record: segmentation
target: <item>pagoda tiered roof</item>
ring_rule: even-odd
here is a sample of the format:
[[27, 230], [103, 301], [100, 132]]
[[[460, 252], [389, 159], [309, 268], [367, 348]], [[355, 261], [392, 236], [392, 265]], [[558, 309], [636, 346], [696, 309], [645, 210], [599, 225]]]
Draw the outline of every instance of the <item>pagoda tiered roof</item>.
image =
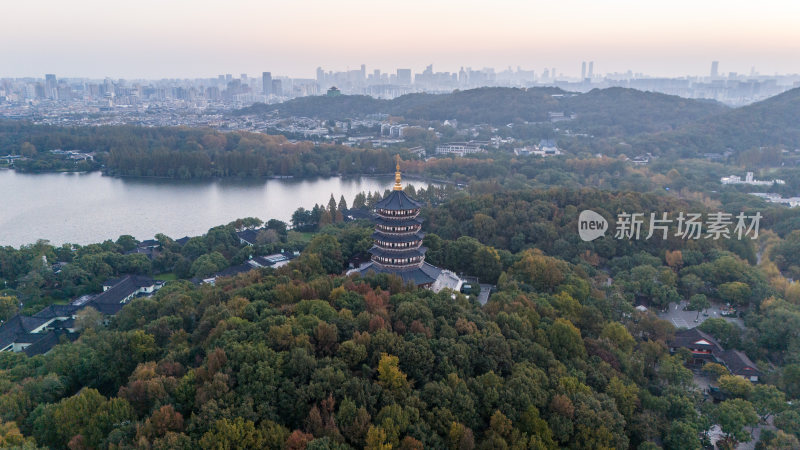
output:
[[377, 209], [398, 211], [418, 209], [422, 207], [422, 205], [408, 196], [403, 190], [393, 190], [390, 194], [376, 204], [375, 207]]

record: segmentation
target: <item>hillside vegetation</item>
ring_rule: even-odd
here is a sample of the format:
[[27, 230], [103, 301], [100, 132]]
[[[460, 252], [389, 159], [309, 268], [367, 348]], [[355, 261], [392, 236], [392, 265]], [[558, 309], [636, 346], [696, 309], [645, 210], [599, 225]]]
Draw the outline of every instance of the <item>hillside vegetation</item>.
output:
[[786, 147], [790, 149], [800, 148], [800, 88], [796, 88], [771, 98], [746, 106], [731, 110], [684, 125], [678, 130], [644, 138], [640, 145], [652, 148], [683, 150], [687, 154], [699, 152], [717, 152], [729, 149], [737, 151], [773, 146]]
[[693, 100], [667, 95], [620, 88], [597, 89], [585, 94], [570, 93], [556, 88], [480, 88], [464, 91], [456, 91], [450, 94], [409, 94], [390, 100], [380, 100], [365, 96], [305, 97], [274, 105], [257, 104], [239, 111], [238, 114], [256, 114], [276, 112], [283, 116], [304, 116], [328, 119], [342, 119], [380, 113], [403, 117], [408, 120], [457, 120], [469, 123], [487, 123], [500, 126], [516, 121], [544, 122], [549, 120], [548, 112], [576, 113], [579, 119], [576, 124], [587, 130], [611, 134], [663, 131], [725, 111], [727, 108], [715, 102]]

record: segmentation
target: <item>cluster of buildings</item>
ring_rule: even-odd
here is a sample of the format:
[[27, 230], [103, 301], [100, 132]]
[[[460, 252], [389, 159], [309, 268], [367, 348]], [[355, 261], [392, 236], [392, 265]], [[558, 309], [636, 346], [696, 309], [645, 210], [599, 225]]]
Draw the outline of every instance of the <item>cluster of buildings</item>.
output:
[[94, 161], [94, 152], [85, 152], [77, 150], [73, 150], [53, 149], [49, 153], [68, 159], [76, 161]]
[[[381, 136], [385, 136], [399, 138], [404, 138], [404, 131], [412, 127], [407, 124], [398, 124], [386, 122], [381, 124], [380, 132]], [[414, 128], [419, 128], [418, 126]]]
[[[383, 72], [377, 68], [368, 73], [364, 64], [357, 69], [338, 72], [326, 71], [320, 66], [316, 71], [316, 81], [321, 90], [335, 87], [343, 93], [369, 95], [381, 98], [392, 98], [412, 92], [448, 92], [454, 89], [468, 89], [486, 86], [510, 86], [527, 87], [538, 78], [533, 70], [524, 70], [518, 67], [514, 71], [510, 68], [497, 72], [492, 68], [473, 69], [469, 67], [461, 67], [458, 72], [435, 72], [431, 63], [421, 73], [414, 73], [410, 68], [399, 68], [393, 73]], [[549, 76], [544, 79], [550, 80]]]
[[46, 74], [44, 78], [0, 78], [0, 117], [32, 120], [37, 123], [60, 125], [100, 125], [137, 124], [149, 126], [214, 126], [215, 117], [200, 117], [241, 108], [259, 102], [275, 103], [296, 97], [320, 95], [316, 80], [273, 76], [265, 71], [261, 77], [249, 77], [246, 73], [237, 77], [227, 74], [212, 78], [144, 80], [69, 78], [59, 78], [54, 74]]
[[542, 139], [537, 146], [527, 146], [513, 149], [516, 156], [528, 156], [532, 155], [544, 157], [557, 156], [562, 154], [561, 150], [557, 146], [555, 140], [549, 139]]
[[725, 177], [721, 177], [720, 182], [724, 185], [729, 185], [742, 184], [751, 185], [770, 186], [774, 184], [782, 185], [785, 184], [785, 181], [780, 179], [768, 180], [758, 180], [754, 178], [753, 172], [747, 172], [744, 179], [737, 175], [732, 175]]
[[126, 275], [120, 278], [108, 280], [103, 284], [103, 292], [94, 296], [83, 296], [66, 305], [50, 305], [32, 316], [16, 315], [0, 325], [0, 351], [23, 352], [30, 356], [46, 353], [63, 340], [76, 340], [80, 331], [76, 321], [81, 312], [88, 308], [92, 308], [106, 317], [114, 316], [129, 302], [136, 297], [151, 296], [162, 286], [164, 282], [154, 280], [150, 277], [137, 275]]
[[774, 203], [790, 207], [796, 207], [800, 206], [800, 197], [783, 197], [779, 194], [773, 193], [752, 193], [750, 194], [763, 199], [765, 201], [770, 203]]

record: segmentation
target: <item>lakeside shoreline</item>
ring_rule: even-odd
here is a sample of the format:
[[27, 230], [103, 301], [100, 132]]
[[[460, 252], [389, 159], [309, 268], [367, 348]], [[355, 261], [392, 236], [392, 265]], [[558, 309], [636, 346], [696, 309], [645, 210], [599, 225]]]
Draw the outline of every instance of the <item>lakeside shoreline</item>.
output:
[[[192, 181], [211, 181], [234, 180], [250, 181], [263, 180], [297, 180], [299, 181], [332, 178], [339, 177], [337, 178], [347, 179], [367, 177], [377, 178], [382, 177], [393, 177], [395, 172], [377, 173], [341, 174], [298, 176], [291, 175], [281, 176], [277, 175], [269, 176], [240, 176], [236, 175], [224, 177], [217, 176], [203, 177], [194, 177], [186, 179], [175, 177], [136, 175], [129, 175], [111, 174], [102, 169], [88, 170], [24, 171], [19, 170], [13, 167], [0, 167], [0, 169], [4, 169], [11, 170], [17, 173], [28, 175], [42, 175], [66, 173], [85, 174], [89, 174], [99, 172], [102, 176], [112, 178], [126, 179]], [[404, 178], [425, 182], [429, 184], [447, 184], [462, 185], [465, 183], [460, 183], [450, 180], [431, 178], [413, 174], [408, 174], [404, 173]]]

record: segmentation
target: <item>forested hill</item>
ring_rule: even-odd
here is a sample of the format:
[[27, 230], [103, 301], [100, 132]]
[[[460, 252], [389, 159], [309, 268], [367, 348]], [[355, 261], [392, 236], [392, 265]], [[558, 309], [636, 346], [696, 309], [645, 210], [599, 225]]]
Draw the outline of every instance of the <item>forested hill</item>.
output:
[[321, 117], [333, 119], [346, 118], [379, 113], [388, 110], [390, 101], [378, 99], [364, 95], [345, 95], [336, 97], [318, 96], [299, 97], [283, 103], [268, 105], [264, 103], [257, 103], [234, 112], [238, 115], [265, 114], [276, 111], [283, 116], [298, 116]]
[[[557, 88], [535, 88], [531, 89], [503, 88], [481, 88], [464, 91], [457, 91], [445, 95], [418, 94], [400, 97], [394, 100], [393, 108], [391, 114], [414, 120], [443, 120], [454, 119], [469, 123], [488, 123], [496, 125], [503, 125], [516, 121], [526, 121], [535, 122], [548, 120], [548, 112], [562, 112], [561, 96], [570, 94]], [[428, 97], [425, 103], [413, 97]]]
[[455, 119], [469, 123], [486, 123], [502, 125], [516, 121], [540, 122], [547, 121], [549, 112], [576, 113], [581, 126], [594, 130], [605, 129], [604, 133], [632, 133], [669, 130], [725, 111], [727, 107], [715, 102], [686, 99], [680, 97], [621, 88], [597, 89], [585, 94], [569, 93], [557, 88], [480, 88], [466, 91], [455, 91], [450, 94], [409, 94], [390, 100], [380, 100], [365, 96], [342, 96], [334, 97], [320, 96], [299, 98], [284, 103], [271, 105], [258, 104], [239, 110], [237, 114], [256, 114], [276, 111], [282, 116], [305, 116], [329, 119], [343, 119], [378, 113], [385, 113], [411, 120], [438, 120]]
[[568, 94], [557, 88], [534, 88], [530, 89], [502, 88], [481, 88], [464, 91], [455, 91], [450, 94], [427, 94], [423, 93], [407, 94], [391, 100], [382, 100], [360, 95], [345, 95], [333, 97], [317, 96], [297, 98], [283, 103], [270, 105], [256, 104], [238, 111], [237, 114], [256, 114], [276, 111], [283, 116], [306, 116], [327, 119], [343, 119], [381, 113], [404, 117], [410, 120], [442, 120], [455, 119], [471, 123], [491, 123], [501, 125], [517, 120], [530, 121], [547, 121], [547, 113], [558, 109], [559, 101], [557, 96]]
[[738, 151], [756, 148], [774, 146], [794, 148], [800, 148], [800, 88], [796, 88], [759, 102], [691, 123], [674, 132], [666, 133], [648, 139], [649, 143], [662, 149], [666, 147], [680, 148], [690, 151], [710, 152], [731, 149]]
[[597, 136], [628, 135], [672, 130], [730, 111], [727, 107], [715, 101], [689, 99], [681, 97], [651, 92], [645, 92], [632, 89], [614, 87], [606, 89], [595, 89], [585, 94], [569, 97], [563, 99], [564, 108], [577, 114], [577, 119], [569, 128], [579, 129]]

